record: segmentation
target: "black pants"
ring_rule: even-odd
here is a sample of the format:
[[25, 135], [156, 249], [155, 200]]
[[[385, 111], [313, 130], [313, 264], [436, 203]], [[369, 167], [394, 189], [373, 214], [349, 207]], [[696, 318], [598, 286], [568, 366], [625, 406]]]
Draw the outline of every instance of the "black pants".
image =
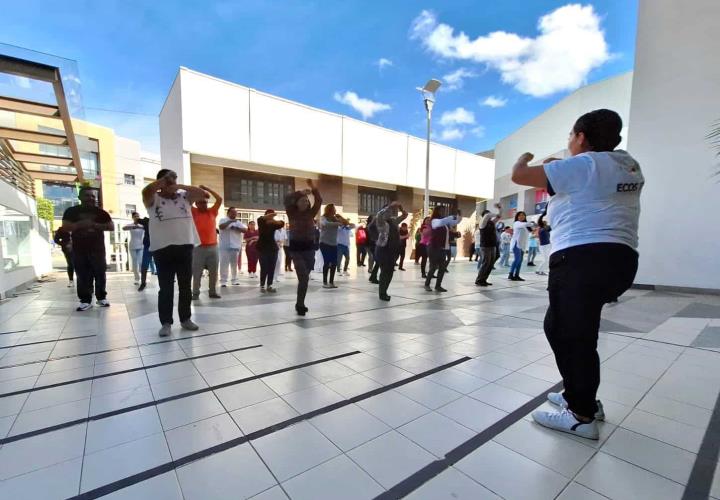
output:
[[315, 264], [315, 250], [312, 249], [308, 250], [291, 250], [290, 252], [292, 260], [295, 266], [295, 270], [298, 281], [296, 306], [304, 307], [305, 303], [305, 299], [307, 291], [310, 273], [313, 269]]
[[375, 253], [376, 247], [373, 243], [372, 245], [367, 245], [368, 265], [371, 271], [372, 270], [374, 266], [375, 262]]
[[66, 261], [66, 270], [69, 280], [73, 282], [74, 270], [73, 259], [71, 250], [67, 250], [63, 247], [62, 251]]
[[427, 266], [428, 256], [428, 246], [423, 244], [419, 244], [418, 247], [420, 249], [421, 267], [421, 273], [423, 278], [426, 277]]
[[287, 271], [291, 272], [292, 270], [292, 261], [290, 253], [289, 246], [283, 246], [283, 249], [285, 257], [285, 271]]
[[178, 289], [178, 315], [181, 323], [191, 318], [191, 290], [193, 245], [171, 245], [152, 252], [157, 267], [159, 287], [158, 298], [158, 308], [159, 318], [162, 325], [173, 323], [174, 288], [174, 282], [177, 277]]
[[365, 265], [365, 261], [367, 254], [367, 246], [365, 245], [357, 245], [356, 249], [357, 255], [357, 263], [358, 267], [364, 266]]
[[638, 266], [638, 254], [627, 245], [608, 243], [577, 246], [555, 252], [550, 258], [549, 299], [550, 304], [545, 317], [544, 328], [564, 384], [564, 395], [570, 410], [581, 416], [592, 417], [597, 410], [596, 396], [600, 381], [600, 362], [597, 350], [597, 342], [603, 305], [618, 298], [632, 285]]
[[439, 248], [428, 247], [428, 255], [430, 263], [430, 267], [426, 277], [425, 286], [430, 286], [431, 281], [435, 275], [437, 279], [435, 288], [441, 288], [443, 278], [446, 271], [447, 259], [447, 254], [445, 249]]
[[379, 269], [379, 296], [381, 297], [385, 296], [393, 277], [395, 263], [398, 253], [398, 248], [382, 247], [378, 247], [376, 254], [376, 265]]
[[259, 252], [260, 276], [260, 285], [265, 287], [266, 281], [268, 287], [272, 287], [276, 265], [278, 258], [278, 254], [279, 248], [274, 251], [265, 251]]
[[479, 253], [481, 259], [480, 268], [477, 276], [476, 283], [487, 283], [487, 280], [491, 273], [495, 260], [495, 247], [482, 247], [478, 250], [480, 250], [480, 255]]
[[77, 250], [73, 249], [72, 258], [75, 273], [77, 277], [76, 284], [77, 294], [81, 303], [91, 303], [92, 299], [93, 289], [97, 300], [102, 300], [106, 298], [106, 259], [104, 250]]
[[371, 275], [370, 276], [370, 281], [376, 281], [380, 270], [380, 263], [378, 259], [378, 247], [374, 246], [372, 248], [371, 259], [369, 259]]
[[398, 251], [399, 255], [399, 269], [403, 269], [406, 253], [406, 245], [401, 245]]

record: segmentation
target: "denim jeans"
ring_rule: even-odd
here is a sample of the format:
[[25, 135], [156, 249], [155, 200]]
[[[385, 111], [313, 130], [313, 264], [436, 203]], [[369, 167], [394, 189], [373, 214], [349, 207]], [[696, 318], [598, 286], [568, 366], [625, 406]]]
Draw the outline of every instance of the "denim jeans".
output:
[[513, 252], [514, 259], [511, 266], [510, 271], [510, 276], [519, 277], [519, 275], [523, 259], [524, 252], [519, 246], [514, 246], [512, 250]]
[[500, 264], [505, 267], [509, 267], [510, 244], [502, 244], [500, 248], [500, 252], [501, 256]]
[[[337, 271], [340, 272], [342, 268], [342, 270], [347, 271], [349, 264], [350, 254], [349, 247], [343, 244], [337, 244]], [[342, 266], [343, 262], [343, 256], [345, 259], [344, 267]]]

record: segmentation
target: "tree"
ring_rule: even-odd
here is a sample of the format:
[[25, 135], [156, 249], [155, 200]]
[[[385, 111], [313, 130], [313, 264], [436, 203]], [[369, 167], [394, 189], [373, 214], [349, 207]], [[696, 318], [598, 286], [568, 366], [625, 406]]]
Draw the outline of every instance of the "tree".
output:
[[43, 198], [36, 198], [37, 214], [40, 219], [45, 220], [52, 222], [54, 219], [54, 204], [51, 200]]

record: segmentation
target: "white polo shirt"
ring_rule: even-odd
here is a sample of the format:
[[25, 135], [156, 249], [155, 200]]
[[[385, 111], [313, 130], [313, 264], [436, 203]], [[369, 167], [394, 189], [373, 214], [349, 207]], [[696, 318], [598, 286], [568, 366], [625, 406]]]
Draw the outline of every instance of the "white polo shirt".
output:
[[596, 243], [618, 243], [627, 245], [634, 249], [638, 247], [638, 225], [640, 209], [640, 196], [644, 183], [644, 177], [638, 163], [625, 151], [617, 150], [613, 152], [588, 152], [567, 159], [554, 161], [544, 165], [549, 191], [552, 196], [548, 205], [548, 217], [552, 223], [551, 242], [553, 252], [580, 245]]

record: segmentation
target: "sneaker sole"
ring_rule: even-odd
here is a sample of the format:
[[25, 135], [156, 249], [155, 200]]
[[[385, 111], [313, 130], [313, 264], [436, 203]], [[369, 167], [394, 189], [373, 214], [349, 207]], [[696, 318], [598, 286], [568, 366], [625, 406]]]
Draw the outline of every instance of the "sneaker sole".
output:
[[533, 418], [533, 422], [545, 428], [560, 432], [566, 433], [570, 435], [577, 436], [585, 439], [597, 441], [599, 440], [599, 433], [597, 436], [593, 436], [585, 435], [576, 431], [569, 429], [547, 425], [538, 421]]

